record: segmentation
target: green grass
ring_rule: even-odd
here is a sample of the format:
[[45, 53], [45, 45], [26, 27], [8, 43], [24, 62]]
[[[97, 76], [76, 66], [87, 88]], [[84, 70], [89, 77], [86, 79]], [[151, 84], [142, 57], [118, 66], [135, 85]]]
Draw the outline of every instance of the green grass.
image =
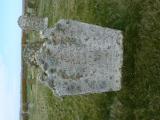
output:
[[[49, 18], [49, 26], [53, 26], [59, 19], [64, 18], [69, 19], [73, 19], [89, 23], [100, 25], [105, 27], [109, 27], [122, 30], [123, 31], [124, 39], [123, 46], [124, 44], [124, 57], [122, 85], [122, 90], [119, 92], [113, 92], [98, 94], [93, 94], [81, 96], [64, 97], [63, 100], [54, 96], [50, 90], [46, 87], [42, 85], [34, 78], [33, 82], [32, 89], [29, 94], [29, 99], [32, 105], [33, 105], [30, 109], [30, 120], [159, 120], [160, 118], [160, 1], [158, 0], [44, 0], [36, 0], [35, 8], [37, 16], [44, 16]], [[39, 36], [35, 34], [37, 38]]]

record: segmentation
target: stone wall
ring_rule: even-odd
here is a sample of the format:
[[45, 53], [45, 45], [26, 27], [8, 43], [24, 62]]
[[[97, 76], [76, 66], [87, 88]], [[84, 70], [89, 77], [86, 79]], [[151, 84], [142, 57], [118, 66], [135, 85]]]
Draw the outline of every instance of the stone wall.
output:
[[69, 95], [74, 95], [92, 93], [97, 93], [111, 91], [117, 91], [121, 89], [121, 69], [123, 61], [123, 48], [122, 41], [123, 39], [121, 31], [89, 24], [71, 20], [61, 20], [52, 28], [48, 28], [48, 18], [31, 17], [27, 16], [21, 16], [18, 21], [21, 28], [25, 30], [34, 30], [40, 32], [41, 36], [44, 41], [39, 43], [33, 43], [27, 46], [24, 52], [24, 58], [28, 64], [39, 66], [42, 70], [42, 74], [37, 76], [40, 81], [48, 86], [53, 90], [60, 96]]
[[55, 89], [56, 93], [60, 96], [67, 95], [73, 95], [90, 93], [94, 93], [110, 91], [115, 91], [120, 90], [121, 86], [121, 70], [123, 59], [122, 35], [121, 31], [88, 24], [70, 20], [60, 20], [55, 26], [55, 27], [50, 29], [46, 29], [42, 34], [48, 39], [43, 45], [37, 53], [36, 58], [37, 62], [42, 69], [46, 74], [45, 80], [50, 87], [50, 88]]

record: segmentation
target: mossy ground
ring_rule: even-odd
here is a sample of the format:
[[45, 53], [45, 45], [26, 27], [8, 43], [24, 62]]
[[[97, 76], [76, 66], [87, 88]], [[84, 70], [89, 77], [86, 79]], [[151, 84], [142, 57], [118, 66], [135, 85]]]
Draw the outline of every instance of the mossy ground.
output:
[[[36, 11], [36, 15], [46, 17], [46, 15], [49, 19], [49, 26], [53, 26], [60, 19], [73, 19], [89, 23], [122, 30], [124, 37], [124, 56], [122, 86], [122, 90], [118, 92], [113, 92], [98, 94], [83, 95], [81, 96], [64, 97], [63, 100], [54, 96], [50, 90], [35, 80], [35, 74], [33, 74], [32, 79], [30, 78], [28, 79], [29, 87], [32, 82], [32, 90], [30, 87], [28, 90], [28, 97], [31, 104], [30, 109], [30, 114], [29, 119], [32, 120], [159, 120], [160, 118], [160, 1], [158, 0], [35, 0], [35, 4], [33, 6]], [[28, 72], [28, 76], [31, 76], [31, 67]], [[31, 42], [33, 40], [31, 36], [30, 38]], [[36, 68], [33, 72], [36, 73]]]

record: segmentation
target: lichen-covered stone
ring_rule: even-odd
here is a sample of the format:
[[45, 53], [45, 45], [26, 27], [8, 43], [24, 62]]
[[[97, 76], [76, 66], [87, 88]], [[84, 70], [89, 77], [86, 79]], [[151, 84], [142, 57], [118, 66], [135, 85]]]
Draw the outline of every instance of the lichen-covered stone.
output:
[[42, 31], [45, 30], [48, 26], [48, 18], [44, 18], [35, 16], [31, 16], [23, 15], [24, 16], [20, 16], [18, 22], [19, 25], [23, 30], [28, 31], [32, 30], [40, 32], [38, 31]]
[[60, 20], [55, 26], [54, 28], [45, 29], [42, 33], [43, 38], [47, 38], [48, 40], [44, 42], [42, 47], [36, 52], [35, 58], [37, 63], [46, 74], [45, 79], [43, 79], [43, 82], [47, 81], [46, 82], [50, 88], [55, 89], [56, 93], [60, 96], [67, 95], [74, 95], [90, 93], [97, 93], [109, 91], [115, 91], [120, 90], [121, 86], [121, 69], [123, 61], [123, 54], [122, 35], [121, 31], [89, 24], [70, 20]]
[[34, 30], [40, 32], [41, 39], [45, 38], [44, 42], [38, 42], [27, 44], [26, 48], [24, 49], [23, 56], [24, 61], [28, 64], [38, 66], [42, 69], [42, 73], [38, 74], [37, 77], [39, 80], [53, 90], [60, 96], [69, 95], [74, 95], [90, 93], [97, 93], [111, 91], [115, 91], [120, 90], [121, 86], [121, 69], [123, 61], [123, 54], [122, 35], [121, 31], [89, 24], [76, 21], [68, 20], [61, 20], [52, 28], [48, 28], [48, 19], [44, 18], [29, 16], [23, 16], [20, 17], [18, 22], [21, 28], [27, 31]]
[[35, 58], [36, 53], [40, 48], [42, 46], [43, 42], [39, 41], [41, 42], [36, 42], [29, 44], [28, 43], [24, 49], [23, 47], [23, 61], [27, 64], [31, 65], [32, 66], [37, 66], [37, 62]]

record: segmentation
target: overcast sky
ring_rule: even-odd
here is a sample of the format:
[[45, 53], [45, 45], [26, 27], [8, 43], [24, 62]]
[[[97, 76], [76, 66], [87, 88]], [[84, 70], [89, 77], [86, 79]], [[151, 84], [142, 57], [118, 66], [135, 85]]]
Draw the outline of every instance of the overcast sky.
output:
[[20, 86], [21, 68], [21, 31], [17, 24], [17, 20], [20, 15], [21, 15], [22, 11], [22, 0], [0, 0], [0, 16], [1, 14], [0, 21], [0, 120], [19, 120], [20, 102]]

